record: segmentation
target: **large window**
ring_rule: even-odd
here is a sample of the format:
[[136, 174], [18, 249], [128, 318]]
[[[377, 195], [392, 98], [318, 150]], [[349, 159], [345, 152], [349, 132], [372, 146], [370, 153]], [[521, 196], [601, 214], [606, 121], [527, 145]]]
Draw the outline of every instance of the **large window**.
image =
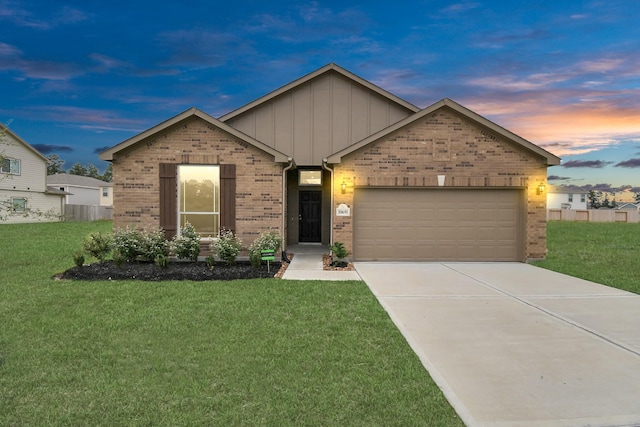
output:
[[219, 166], [185, 165], [178, 165], [179, 190], [178, 195], [179, 204], [178, 208], [179, 222], [179, 228], [188, 222], [194, 226], [201, 238], [218, 237], [220, 225], [220, 175]]
[[20, 175], [20, 168], [21, 164], [19, 159], [2, 158], [0, 164], [0, 172], [10, 174]]

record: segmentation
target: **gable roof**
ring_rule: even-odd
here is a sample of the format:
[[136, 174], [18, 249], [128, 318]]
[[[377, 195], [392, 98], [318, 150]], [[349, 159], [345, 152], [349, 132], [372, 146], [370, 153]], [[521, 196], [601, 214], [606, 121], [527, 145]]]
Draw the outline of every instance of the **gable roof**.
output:
[[57, 173], [59, 174], [48, 175], [46, 178], [46, 183], [48, 186], [55, 185], [66, 185], [84, 187], [96, 187], [94, 188], [112, 186], [114, 184], [104, 181], [91, 177], [71, 174], [63, 173]]
[[332, 71], [342, 75], [348, 79], [352, 80], [387, 99], [404, 107], [411, 111], [416, 112], [420, 110], [418, 107], [358, 76], [350, 72], [334, 63], [330, 63], [315, 71], [293, 81], [247, 104], [220, 117], [219, 120], [225, 122], [234, 118], [251, 109], [269, 101], [284, 93], [294, 89], [321, 75]]
[[380, 139], [442, 108], [448, 108], [479, 125], [486, 128], [499, 135], [519, 145], [523, 148], [546, 159], [547, 165], [551, 166], [560, 164], [561, 159], [549, 152], [517, 135], [498, 125], [448, 98], [443, 99], [388, 127], [328, 157], [325, 161], [330, 164], [340, 163], [343, 157]]
[[41, 153], [13, 132], [7, 127], [1, 123], [0, 124], [0, 133], [4, 132], [5, 133], [9, 135], [14, 139], [25, 146], [44, 161], [49, 164], [49, 160]]
[[194, 107], [189, 109], [161, 123], [126, 140], [102, 152], [98, 155], [101, 160], [112, 161], [114, 154], [136, 144], [141, 141], [165, 130], [185, 120], [195, 117], [199, 118], [235, 137], [273, 156], [275, 162], [286, 163], [290, 159], [284, 154], [247, 135]]

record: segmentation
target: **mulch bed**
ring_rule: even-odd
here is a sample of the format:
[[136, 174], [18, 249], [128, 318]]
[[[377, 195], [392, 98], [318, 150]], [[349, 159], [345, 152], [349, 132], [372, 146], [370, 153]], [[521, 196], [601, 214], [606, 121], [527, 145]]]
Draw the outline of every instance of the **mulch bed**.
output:
[[333, 260], [332, 256], [328, 254], [323, 254], [323, 270], [336, 271], [353, 271], [354, 269], [353, 263], [344, 261], [342, 262], [338, 262]]
[[57, 280], [135, 280], [150, 281], [183, 280], [201, 281], [212, 280], [227, 280], [265, 278], [280, 278], [286, 269], [289, 263], [272, 262], [268, 269], [266, 263], [258, 268], [253, 268], [249, 262], [240, 261], [232, 266], [222, 262], [216, 262], [213, 268], [209, 268], [205, 262], [170, 262], [166, 267], [162, 268], [151, 262], [136, 262], [126, 263], [119, 267], [111, 261], [106, 261], [99, 263], [95, 263], [78, 267], [73, 267], [53, 277]]

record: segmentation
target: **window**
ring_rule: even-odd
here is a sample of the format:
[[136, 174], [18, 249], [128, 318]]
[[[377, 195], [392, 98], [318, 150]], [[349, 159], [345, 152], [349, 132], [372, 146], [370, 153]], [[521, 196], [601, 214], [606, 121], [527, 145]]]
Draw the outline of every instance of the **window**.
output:
[[586, 196], [585, 194], [581, 194], [580, 196], [580, 200], [582, 203], [586, 202]]
[[322, 170], [300, 170], [299, 175], [299, 185], [312, 185], [317, 186], [322, 185]]
[[16, 159], [7, 158], [3, 158], [0, 164], [0, 172], [10, 174], [20, 175], [20, 167], [21, 165], [20, 160]]
[[568, 194], [568, 200], [569, 202], [573, 202], [573, 194]]
[[26, 210], [26, 198], [12, 198], [11, 200], [12, 208], [12, 212], [17, 213], [24, 213]]
[[109, 192], [108, 187], [103, 187], [102, 190], [102, 195], [103, 197], [107, 197], [109, 196]]
[[201, 238], [208, 238], [218, 236], [220, 228], [220, 166], [186, 165], [178, 165], [178, 181], [179, 185], [178, 196], [178, 209], [179, 223], [177, 227], [181, 228], [187, 222], [193, 225]]

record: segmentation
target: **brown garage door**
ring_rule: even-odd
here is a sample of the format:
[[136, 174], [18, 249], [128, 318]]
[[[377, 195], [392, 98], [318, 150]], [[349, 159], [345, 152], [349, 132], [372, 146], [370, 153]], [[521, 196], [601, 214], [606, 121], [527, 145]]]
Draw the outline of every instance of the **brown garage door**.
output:
[[524, 261], [524, 256], [524, 203], [522, 191], [501, 189], [492, 190], [478, 189], [459, 190], [447, 189], [367, 189], [356, 189], [353, 213], [354, 217], [354, 258], [361, 261], [366, 260], [449, 261]]

